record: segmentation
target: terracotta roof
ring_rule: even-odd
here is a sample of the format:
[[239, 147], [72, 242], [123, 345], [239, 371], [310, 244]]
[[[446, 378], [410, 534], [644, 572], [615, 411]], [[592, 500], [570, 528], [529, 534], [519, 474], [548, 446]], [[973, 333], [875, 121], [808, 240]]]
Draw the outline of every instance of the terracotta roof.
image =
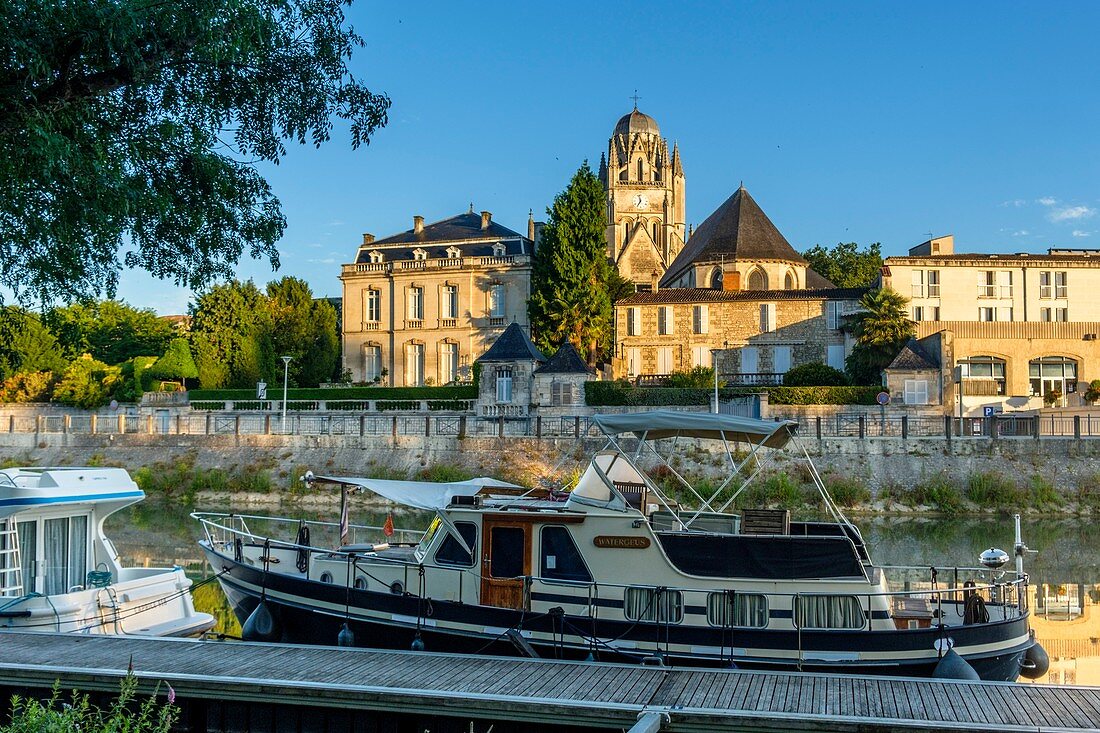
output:
[[570, 342], [566, 342], [541, 366], [533, 371], [537, 374], [557, 373], [566, 374], [592, 373], [595, 371], [589, 367]]
[[915, 339], [910, 339], [886, 369], [891, 370], [913, 371], [924, 370], [936, 370], [941, 367], [932, 356], [926, 353]]
[[1100, 264], [1100, 254], [1038, 254], [1024, 253], [1008, 254], [986, 253], [955, 253], [912, 256], [892, 256], [885, 259], [884, 264], [926, 263], [930, 261], [979, 261], [993, 263], [1000, 261], [1005, 262], [1021, 263], [1029, 261], [1036, 261], [1045, 265], [1055, 262], [1072, 262], [1077, 263]]
[[512, 322], [485, 353], [475, 361], [477, 362], [500, 361], [521, 361], [532, 360], [545, 363], [546, 358], [531, 341], [526, 331], [516, 322]]
[[805, 264], [806, 260], [796, 252], [749, 194], [743, 185], [716, 210], [695, 230], [684, 248], [675, 259], [662, 279], [661, 284], [676, 282], [694, 263], [717, 261], [722, 258], [744, 260], [777, 260]]
[[830, 288], [822, 289], [725, 291], [701, 288], [662, 288], [656, 292], [649, 291], [639, 292], [615, 302], [615, 306], [630, 305], [748, 301], [809, 300], [859, 300], [870, 288]]
[[474, 212], [466, 212], [446, 219], [425, 225], [418, 234], [411, 229], [362, 246], [368, 249], [374, 246], [401, 244], [416, 244], [448, 242], [460, 242], [464, 240], [521, 238], [528, 242], [524, 236], [492, 220], [486, 230], [481, 228], [481, 215]]

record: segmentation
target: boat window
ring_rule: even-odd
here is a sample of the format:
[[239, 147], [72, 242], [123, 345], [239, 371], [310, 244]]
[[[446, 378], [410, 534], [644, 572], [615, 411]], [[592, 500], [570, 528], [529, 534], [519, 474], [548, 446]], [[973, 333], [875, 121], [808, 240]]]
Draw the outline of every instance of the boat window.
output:
[[857, 597], [853, 596], [825, 595], [797, 596], [795, 620], [797, 626], [803, 628], [842, 629], [859, 629], [865, 627], [866, 615]]
[[592, 578], [575, 543], [566, 527], [550, 525], [543, 528], [541, 532], [541, 577], [547, 579], [582, 582], [591, 582]]
[[37, 592], [37, 584], [35, 575], [37, 544], [37, 521], [18, 521], [18, 532], [21, 555], [21, 569], [23, 593]]
[[88, 516], [73, 516], [70, 522], [70, 551], [69, 555], [70, 585], [85, 585], [88, 568], [87, 563], [88, 533]]
[[333, 583], [333, 576], [331, 572], [325, 571], [320, 574], [320, 582], [325, 583]]
[[707, 620], [710, 625], [718, 627], [737, 627], [762, 628], [768, 625], [769, 614], [767, 597], [761, 594], [713, 592], [708, 594], [707, 607]]
[[641, 587], [629, 587], [625, 589], [624, 602], [624, 613], [627, 619], [633, 621], [655, 621], [661, 623], [680, 623], [683, 619], [683, 597], [682, 592], [673, 590]]
[[45, 595], [62, 594], [68, 592], [70, 531], [68, 517], [44, 520]]
[[354, 585], [355, 589], [363, 590], [367, 588], [367, 580], [365, 576], [361, 575], [355, 578]]
[[496, 578], [516, 578], [524, 575], [525, 535], [524, 529], [520, 527], [496, 526], [491, 529], [492, 537], [490, 559], [490, 576]]
[[437, 516], [435, 516], [429, 526], [422, 536], [416, 549], [417, 554], [421, 557], [423, 557], [439, 529], [442, 525], [441, 519]]
[[[451, 533], [447, 534], [435, 555], [436, 563], [469, 567], [473, 565], [473, 557], [469, 551], [468, 553]], [[475, 548], [477, 531], [475, 523], [467, 522], [456, 522], [455, 526], [464, 540], [471, 550]]]

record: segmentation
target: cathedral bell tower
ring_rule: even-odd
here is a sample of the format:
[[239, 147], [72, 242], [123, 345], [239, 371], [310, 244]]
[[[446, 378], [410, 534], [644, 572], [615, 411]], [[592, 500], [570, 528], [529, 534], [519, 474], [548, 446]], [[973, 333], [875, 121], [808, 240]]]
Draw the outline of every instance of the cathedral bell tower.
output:
[[618, 121], [609, 142], [606, 156], [601, 156], [599, 174], [607, 195], [606, 240], [609, 255], [623, 277], [636, 283], [639, 290], [649, 290], [654, 272], [662, 276], [685, 244], [685, 179], [678, 149], [675, 145], [671, 152], [654, 119], [638, 110], [636, 104], [634, 109]]

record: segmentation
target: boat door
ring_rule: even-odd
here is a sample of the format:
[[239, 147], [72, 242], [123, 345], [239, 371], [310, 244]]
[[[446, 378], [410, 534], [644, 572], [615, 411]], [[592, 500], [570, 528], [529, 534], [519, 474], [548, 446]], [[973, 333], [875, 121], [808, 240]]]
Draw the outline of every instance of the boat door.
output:
[[531, 575], [531, 524], [506, 521], [495, 521], [486, 517], [483, 528], [483, 546], [481, 604], [507, 608], [522, 609], [525, 604], [523, 578]]

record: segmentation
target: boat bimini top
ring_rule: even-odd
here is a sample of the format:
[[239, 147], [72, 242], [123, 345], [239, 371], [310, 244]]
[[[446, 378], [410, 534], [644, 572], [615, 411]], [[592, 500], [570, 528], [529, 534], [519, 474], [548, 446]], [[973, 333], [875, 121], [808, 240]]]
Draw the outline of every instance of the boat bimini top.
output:
[[776, 449], [784, 447], [791, 438], [798, 424], [793, 421], [770, 421], [738, 416], [707, 413], [659, 410], [645, 412], [610, 415], [595, 415], [592, 422], [609, 438], [629, 432], [642, 441], [681, 437], [718, 440], [737, 443], [742, 442]]

